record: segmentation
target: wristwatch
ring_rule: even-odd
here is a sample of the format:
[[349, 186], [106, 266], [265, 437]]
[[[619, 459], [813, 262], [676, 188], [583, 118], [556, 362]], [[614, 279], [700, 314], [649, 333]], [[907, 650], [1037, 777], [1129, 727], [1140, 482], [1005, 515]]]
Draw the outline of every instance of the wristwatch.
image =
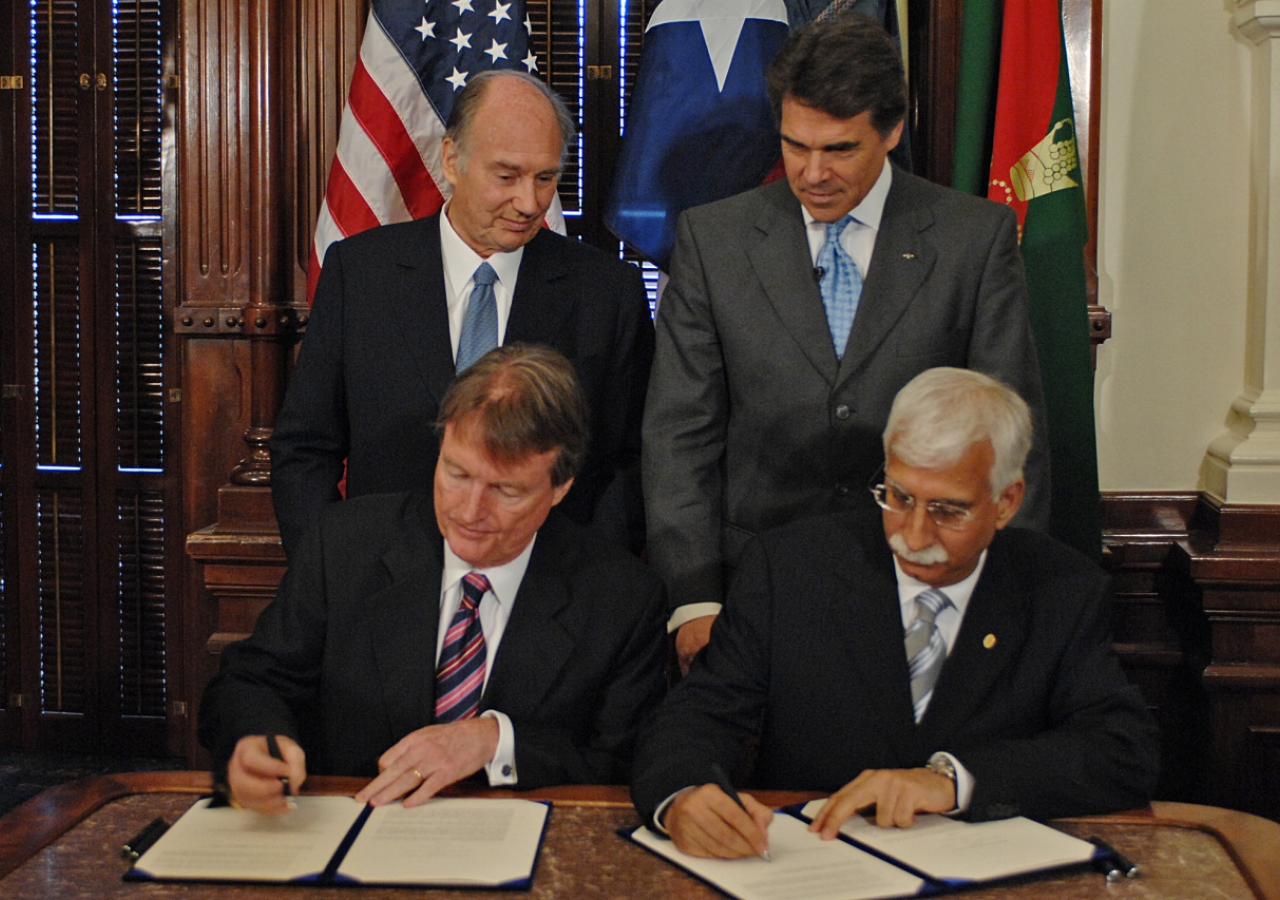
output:
[[[935, 772], [951, 781], [951, 790], [955, 795], [954, 802], [957, 808], [960, 804], [960, 782], [956, 780], [956, 765], [951, 762], [951, 758], [940, 750], [929, 758], [927, 766], [930, 772]], [[949, 812], [956, 812], [956, 808], [952, 808]]]
[[942, 775], [950, 780], [954, 785], [957, 780], [955, 767], [950, 757], [942, 752], [936, 752], [929, 759], [926, 767], [933, 772]]

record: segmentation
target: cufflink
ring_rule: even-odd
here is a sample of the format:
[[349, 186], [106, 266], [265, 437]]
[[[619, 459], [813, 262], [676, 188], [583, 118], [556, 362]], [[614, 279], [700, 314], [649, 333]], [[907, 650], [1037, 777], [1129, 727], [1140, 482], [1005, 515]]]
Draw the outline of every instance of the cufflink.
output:
[[513, 767], [509, 764], [504, 764], [501, 771], [504, 777], [510, 777], [513, 773]]

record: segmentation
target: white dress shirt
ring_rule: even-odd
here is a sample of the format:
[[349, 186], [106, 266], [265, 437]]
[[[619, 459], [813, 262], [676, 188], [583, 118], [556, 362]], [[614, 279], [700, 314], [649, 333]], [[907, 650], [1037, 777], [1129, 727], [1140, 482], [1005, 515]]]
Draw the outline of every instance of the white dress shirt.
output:
[[[487, 569], [476, 569], [456, 555], [445, 540], [439, 605], [440, 614], [434, 660], [437, 668], [446, 633], [461, 603], [463, 578], [473, 570], [489, 579], [490, 589], [483, 595], [479, 608], [479, 616], [485, 640], [486, 660], [484, 683], [485, 689], [520, 585], [525, 574], [537, 534], [516, 558], [505, 564]], [[517, 784], [514, 751], [514, 729], [508, 715], [496, 710], [488, 710], [480, 714], [495, 719], [499, 727], [499, 740], [493, 758], [485, 767], [491, 787]]]
[[[883, 213], [885, 203], [892, 181], [892, 167], [886, 158], [880, 176], [864, 198], [850, 213], [855, 219], [841, 233], [841, 244], [857, 265], [861, 276], [866, 279]], [[667, 623], [668, 633], [674, 632], [682, 625], [695, 618], [718, 615], [723, 604], [710, 602], [683, 605], [674, 610]], [[826, 223], [819, 222], [801, 205], [812, 262], [815, 267], [826, 238]]]
[[[876, 239], [881, 222], [885, 203], [892, 181], [892, 167], [886, 158], [879, 176], [863, 200], [848, 213], [855, 219], [841, 232], [841, 244], [856, 264], [860, 274], [865, 281], [872, 258]], [[817, 265], [818, 256], [826, 241], [826, 223], [816, 221], [809, 211], [801, 206], [813, 264]]]
[[[938, 612], [934, 623], [945, 640], [948, 656], [953, 647], [974, 589], [984, 567], [988, 552], [984, 549], [973, 572], [962, 581], [938, 589], [948, 597], [952, 604]], [[895, 554], [894, 561], [904, 630], [915, 620], [917, 611], [916, 597], [931, 586], [915, 579], [903, 571]], [[974, 784], [973, 777], [957, 758], [949, 752], [942, 751], [951, 761], [956, 773], [956, 806], [952, 813], [964, 812], [968, 808]], [[923, 700], [926, 711], [933, 691]]]
[[481, 257], [458, 235], [448, 218], [447, 204], [439, 217], [441, 246], [452, 353], [455, 361], [470, 294], [474, 286], [474, 272], [483, 263], [488, 261], [498, 277], [493, 286], [498, 318], [498, 346], [503, 345], [524, 245], [511, 252], [496, 252], [486, 259]]

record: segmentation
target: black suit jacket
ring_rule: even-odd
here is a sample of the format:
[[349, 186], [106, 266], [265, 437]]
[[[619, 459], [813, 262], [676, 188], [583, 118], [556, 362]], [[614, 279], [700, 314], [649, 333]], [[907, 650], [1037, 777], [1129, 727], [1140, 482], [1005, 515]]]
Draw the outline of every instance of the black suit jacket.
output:
[[[435, 699], [434, 667], [443, 545], [428, 495], [400, 494], [360, 498], [329, 507], [300, 547], [275, 600], [260, 616], [253, 636], [224, 650], [220, 673], [207, 687], [200, 712], [200, 738], [214, 756], [215, 771], [223, 771], [236, 742], [244, 735], [278, 733], [298, 740], [306, 750], [309, 773], [376, 776], [378, 757], [408, 733], [432, 723]], [[505, 712], [513, 723], [519, 788], [562, 783], [616, 783], [626, 781], [637, 727], [664, 691], [665, 600], [660, 579], [625, 550], [592, 536], [554, 510], [540, 530], [482, 698], [482, 708]]]
[[1049, 457], [1044, 405], [1014, 215], [1007, 207], [941, 187], [895, 169], [854, 323], [842, 359], [837, 359], [813, 266], [800, 205], [785, 179], [687, 212], [680, 219], [670, 275], [657, 318], [657, 348], [645, 411], [643, 473], [651, 565], [666, 579], [673, 603], [720, 602], [729, 583], [721, 581], [751, 536], [803, 517], [874, 506], [866, 486], [883, 462], [882, 435], [896, 393], [919, 372], [940, 365], [982, 371], [1014, 387], [1031, 407], [1036, 437], [1026, 465], [1028, 490], [1016, 524], [1044, 529], [1049, 523]]
[[[868, 768], [919, 768], [935, 750], [953, 753], [976, 779], [968, 815], [978, 820], [1019, 815], [1042, 818], [1109, 811], [1146, 804], [1158, 771], [1157, 730], [1137, 689], [1126, 681], [1109, 640], [1108, 578], [1085, 558], [1043, 534], [1010, 527], [998, 533], [921, 723], [914, 721], [899, 599], [891, 556], [876, 516], [844, 514], [806, 520], [767, 534], [745, 552], [729, 601], [713, 627], [709, 645], [645, 729], [637, 753], [633, 798], [646, 821], [666, 796], [687, 786], [711, 781], [711, 762], [742, 774], [746, 783], [762, 787], [834, 791]], [[754, 759], [747, 751], [758, 735]]]
[[[273, 501], [286, 553], [291, 559], [302, 536], [325, 505], [339, 499], [338, 484], [347, 462], [347, 497], [430, 488], [439, 448], [434, 429], [439, 403], [454, 378], [438, 216], [372, 229], [330, 246], [324, 262], [307, 331], [271, 441]], [[577, 522], [594, 523], [599, 533], [638, 548], [643, 542], [643, 516], [638, 473], [642, 411], [653, 351], [653, 330], [640, 271], [583, 244], [542, 229], [525, 247], [503, 343], [539, 343], [554, 347], [572, 361], [592, 412], [590, 453], [561, 509]]]

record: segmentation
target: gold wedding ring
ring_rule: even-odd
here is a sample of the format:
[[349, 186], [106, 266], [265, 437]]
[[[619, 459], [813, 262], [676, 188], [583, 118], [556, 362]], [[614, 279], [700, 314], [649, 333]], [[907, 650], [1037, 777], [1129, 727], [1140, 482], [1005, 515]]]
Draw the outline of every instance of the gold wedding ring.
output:
[[412, 768], [411, 770], [414, 775], [417, 776], [420, 782], [425, 781], [425, 777], [421, 774], [417, 768]]

